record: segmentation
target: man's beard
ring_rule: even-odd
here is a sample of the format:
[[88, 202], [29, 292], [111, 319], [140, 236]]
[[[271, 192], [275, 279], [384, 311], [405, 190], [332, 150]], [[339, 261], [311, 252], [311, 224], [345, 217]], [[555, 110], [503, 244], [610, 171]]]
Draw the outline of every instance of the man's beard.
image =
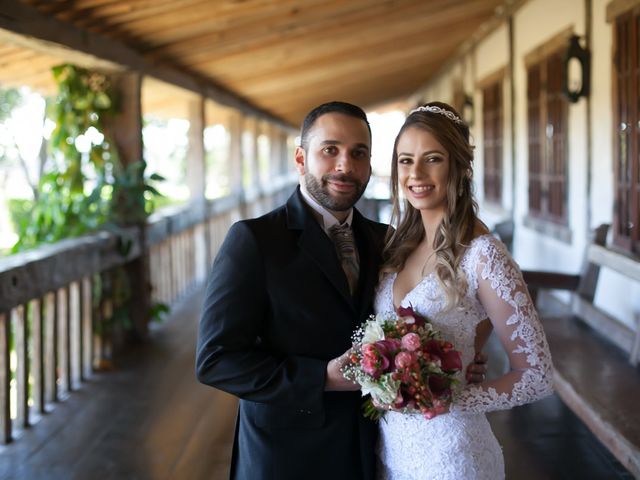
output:
[[[337, 211], [346, 211], [353, 207], [362, 195], [367, 185], [368, 181], [364, 184], [361, 182], [344, 174], [324, 175], [320, 180], [307, 171], [304, 176], [305, 185], [308, 192], [321, 206], [328, 210]], [[327, 187], [327, 182], [330, 180], [353, 183], [356, 187], [352, 194], [339, 197], [335, 197], [330, 194]]]

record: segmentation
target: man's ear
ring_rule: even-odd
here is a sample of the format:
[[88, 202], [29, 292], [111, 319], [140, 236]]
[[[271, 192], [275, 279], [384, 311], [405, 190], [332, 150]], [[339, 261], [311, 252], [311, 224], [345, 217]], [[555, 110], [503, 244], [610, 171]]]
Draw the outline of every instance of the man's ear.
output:
[[297, 171], [300, 175], [304, 175], [305, 171], [306, 151], [301, 147], [296, 147], [294, 154], [295, 166]]

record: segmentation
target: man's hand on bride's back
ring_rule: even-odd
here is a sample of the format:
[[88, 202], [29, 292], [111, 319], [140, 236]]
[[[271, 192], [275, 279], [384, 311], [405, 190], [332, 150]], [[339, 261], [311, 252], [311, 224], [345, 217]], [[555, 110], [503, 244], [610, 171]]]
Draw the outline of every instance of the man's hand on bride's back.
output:
[[345, 379], [342, 373], [341, 369], [346, 365], [349, 360], [349, 354], [350, 350], [347, 350], [344, 354], [329, 361], [327, 365], [325, 388], [326, 391], [356, 391], [360, 389], [360, 386], [356, 383], [350, 380]]
[[488, 356], [482, 352], [478, 352], [475, 356], [473, 362], [467, 367], [466, 374], [466, 378], [469, 383], [481, 383], [485, 381], [487, 370], [487, 366]]

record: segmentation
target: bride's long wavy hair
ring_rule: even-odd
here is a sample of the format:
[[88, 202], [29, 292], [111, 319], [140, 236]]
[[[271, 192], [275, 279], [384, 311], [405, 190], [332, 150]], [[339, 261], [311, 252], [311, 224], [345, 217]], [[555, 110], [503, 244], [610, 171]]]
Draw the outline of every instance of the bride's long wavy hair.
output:
[[[408, 128], [417, 128], [430, 132], [449, 154], [449, 175], [447, 187], [446, 206], [445, 214], [434, 235], [433, 246], [436, 259], [435, 275], [446, 295], [446, 309], [458, 304], [466, 289], [466, 280], [458, 273], [462, 256], [473, 237], [476, 224], [478, 207], [473, 195], [472, 172], [473, 148], [470, 144], [469, 126], [462, 122], [458, 123], [442, 113], [426, 111], [413, 111], [406, 119], [395, 140], [391, 167], [392, 213], [391, 225], [398, 225], [395, 230], [389, 229], [383, 254], [384, 263], [380, 274], [401, 271], [408, 257], [425, 237], [425, 232], [420, 212], [404, 198], [402, 210], [400, 204], [400, 187], [398, 183], [398, 157], [397, 148], [399, 139]], [[423, 105], [441, 108], [452, 113], [459, 118], [457, 111], [447, 104], [439, 102], [431, 102]]]

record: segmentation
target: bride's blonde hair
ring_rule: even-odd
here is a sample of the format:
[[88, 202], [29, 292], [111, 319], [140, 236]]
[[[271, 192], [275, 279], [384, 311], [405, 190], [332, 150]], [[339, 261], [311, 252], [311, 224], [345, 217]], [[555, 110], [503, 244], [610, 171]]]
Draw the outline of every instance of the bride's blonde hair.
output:
[[403, 214], [401, 214], [398, 178], [398, 161], [397, 148], [399, 139], [408, 128], [417, 128], [430, 132], [449, 154], [449, 175], [447, 187], [446, 211], [433, 239], [433, 247], [436, 260], [435, 275], [445, 293], [446, 309], [458, 304], [466, 289], [467, 284], [464, 276], [458, 274], [462, 256], [474, 236], [474, 229], [478, 221], [477, 212], [478, 207], [472, 192], [472, 171], [473, 149], [469, 141], [469, 128], [460, 118], [458, 113], [449, 105], [439, 102], [431, 102], [411, 112], [401, 128], [395, 140], [391, 167], [392, 213], [391, 225], [397, 224], [397, 230], [390, 229], [387, 235], [383, 255], [384, 263], [380, 274], [401, 271], [408, 257], [425, 237], [425, 233], [420, 211], [416, 209], [405, 199], [403, 203]]

